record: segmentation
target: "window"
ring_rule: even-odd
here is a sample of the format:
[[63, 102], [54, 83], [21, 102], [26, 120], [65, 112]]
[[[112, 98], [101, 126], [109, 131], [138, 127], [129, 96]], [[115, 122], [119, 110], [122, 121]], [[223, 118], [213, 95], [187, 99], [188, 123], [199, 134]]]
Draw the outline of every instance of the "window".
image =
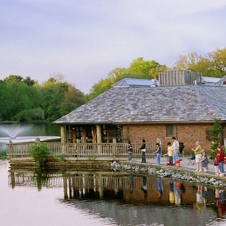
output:
[[122, 130], [121, 128], [116, 126], [117, 125], [103, 125], [102, 128], [102, 135], [103, 143], [112, 143], [114, 138], [115, 138], [117, 142], [122, 142], [122, 135], [121, 130]]
[[173, 137], [174, 135], [174, 126], [172, 125], [166, 125], [166, 137]]
[[211, 141], [211, 131], [210, 130], [206, 130], [206, 140]]

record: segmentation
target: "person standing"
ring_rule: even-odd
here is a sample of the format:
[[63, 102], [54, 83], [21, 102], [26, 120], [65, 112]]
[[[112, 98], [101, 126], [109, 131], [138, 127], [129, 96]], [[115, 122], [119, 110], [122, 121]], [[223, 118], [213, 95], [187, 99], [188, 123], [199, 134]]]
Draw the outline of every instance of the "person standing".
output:
[[220, 172], [220, 176], [223, 177], [224, 175], [224, 159], [225, 155], [224, 152], [220, 146], [216, 149], [218, 150], [217, 155], [217, 160], [219, 167]]
[[196, 147], [194, 150], [192, 147], [192, 151], [194, 151], [195, 155], [195, 159], [197, 166], [196, 172], [200, 171], [199, 172], [203, 171], [202, 170], [201, 165], [201, 149], [202, 151], [200, 144], [200, 142], [198, 141], [196, 141]]
[[128, 159], [131, 163], [132, 159], [132, 153], [133, 149], [132, 151], [132, 145], [130, 139], [128, 142], [128, 150], [127, 148], [128, 152]]
[[145, 157], [146, 149], [146, 144], [145, 139], [142, 139], [142, 146], [138, 149], [141, 150], [142, 154], [142, 159], [141, 163], [146, 163], [146, 155]]
[[167, 154], [169, 157], [169, 162], [170, 166], [173, 166], [173, 149], [170, 142], [167, 143], [168, 149], [166, 150], [168, 150]]
[[215, 175], [218, 176], [219, 174], [219, 166], [217, 160], [217, 159], [216, 157], [214, 161]]
[[204, 149], [203, 149], [201, 154], [202, 154], [201, 160], [201, 164], [204, 171], [204, 174], [207, 170], [207, 156]]
[[173, 164], [175, 164], [175, 161], [179, 161], [179, 143], [176, 139], [176, 137], [172, 137], [172, 143], [173, 141], [172, 146], [172, 147], [174, 151], [173, 152]]
[[153, 153], [156, 154], [157, 152], [157, 162], [159, 166], [160, 164], [161, 150], [161, 147], [159, 143], [156, 143], [156, 151]]

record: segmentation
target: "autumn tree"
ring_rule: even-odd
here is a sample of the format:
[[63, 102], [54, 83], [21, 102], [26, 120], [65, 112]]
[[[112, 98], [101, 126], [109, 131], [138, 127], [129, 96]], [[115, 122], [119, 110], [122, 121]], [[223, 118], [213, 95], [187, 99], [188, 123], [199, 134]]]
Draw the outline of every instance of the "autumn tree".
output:
[[218, 77], [220, 78], [226, 75], [226, 49], [217, 49], [216, 51], [210, 52], [207, 55], [203, 56], [194, 52], [189, 53], [184, 55], [179, 55], [179, 58], [175, 65], [178, 70], [190, 70], [196, 72], [202, 72], [203, 76], [210, 77]]

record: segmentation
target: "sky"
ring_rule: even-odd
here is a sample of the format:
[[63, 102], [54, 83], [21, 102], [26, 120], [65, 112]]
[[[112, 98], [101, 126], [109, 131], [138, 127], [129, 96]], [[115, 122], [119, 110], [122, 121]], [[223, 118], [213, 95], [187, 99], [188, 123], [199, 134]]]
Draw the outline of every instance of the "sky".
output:
[[87, 95], [90, 91], [91, 87], [101, 79], [105, 79], [110, 71], [116, 68], [128, 68], [133, 60], [143, 56], [145, 61], [154, 60], [163, 65], [173, 67], [180, 54], [186, 54], [194, 51], [203, 55], [218, 49], [226, 48], [226, 0], [97, 0], [0, 0], [0, 79], [13, 75], [19, 75], [25, 78], [29, 76], [41, 84], [49, 79], [53, 75], [58, 73], [64, 76], [64, 80], [70, 83]]

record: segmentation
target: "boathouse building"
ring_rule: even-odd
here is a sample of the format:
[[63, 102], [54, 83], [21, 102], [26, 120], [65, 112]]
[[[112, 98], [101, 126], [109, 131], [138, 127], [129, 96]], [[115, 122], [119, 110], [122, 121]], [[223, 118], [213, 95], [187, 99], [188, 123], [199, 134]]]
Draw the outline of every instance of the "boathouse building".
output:
[[209, 152], [211, 144], [210, 137], [210, 130], [214, 123], [215, 118], [221, 119], [223, 129], [221, 137], [223, 142], [226, 137], [226, 93], [225, 78], [217, 80], [215, 79], [212, 84], [204, 85], [201, 74], [184, 71], [171, 71], [169, 72], [160, 72], [159, 77], [160, 81], [153, 80], [133, 79], [124, 79], [117, 83], [110, 89], [89, 102], [81, 106], [68, 114], [57, 120], [53, 123], [61, 125], [61, 142], [80, 143], [99, 143], [126, 142], [130, 139], [132, 143], [139, 143], [143, 138], [152, 143], [161, 140], [163, 149], [166, 149], [166, 144], [174, 136], [185, 145], [185, 154], [190, 152], [196, 141], [200, 140], [202, 147]]

